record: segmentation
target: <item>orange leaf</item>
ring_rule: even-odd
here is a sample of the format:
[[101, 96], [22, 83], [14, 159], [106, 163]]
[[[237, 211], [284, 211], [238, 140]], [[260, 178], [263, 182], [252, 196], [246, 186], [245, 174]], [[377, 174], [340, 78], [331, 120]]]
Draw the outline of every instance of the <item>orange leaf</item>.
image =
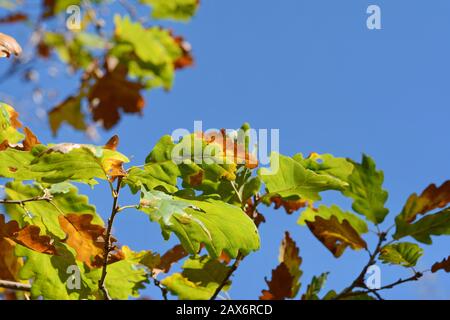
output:
[[359, 234], [350, 224], [347, 220], [343, 220], [341, 224], [335, 216], [331, 216], [331, 218], [327, 220], [317, 215], [314, 222], [306, 221], [307, 224], [312, 233], [332, 252], [335, 257], [340, 257], [348, 246], [355, 250], [367, 248], [366, 242], [361, 238]]
[[63, 229], [67, 236], [64, 242], [76, 251], [76, 260], [83, 262], [90, 268], [101, 267], [104, 259], [105, 229], [103, 226], [97, 225], [91, 223], [93, 216], [89, 214], [85, 214], [81, 215], [77, 214], [70, 214], [66, 215], [61, 215], [58, 217], [61, 228]]
[[436, 263], [432, 266], [431, 271], [434, 273], [440, 270], [444, 270], [446, 272], [450, 272], [450, 255], [449, 257], [440, 262]]
[[416, 193], [415, 193], [410, 196], [407, 201], [402, 211], [401, 215], [406, 222], [410, 223], [414, 221], [419, 214], [425, 214], [430, 211], [438, 208], [442, 208], [446, 206], [450, 201], [450, 181], [445, 181], [439, 188], [434, 184], [429, 185], [422, 193], [419, 197]]
[[192, 50], [191, 44], [184, 40], [184, 38], [180, 36], [177, 36], [173, 37], [175, 41], [179, 46], [182, 52], [182, 56], [177, 59], [174, 63], [175, 69], [184, 69], [184, 68], [192, 66], [194, 63], [194, 59], [191, 52]]
[[[123, 167], [123, 161], [115, 159], [109, 158], [104, 161], [103, 165], [107, 174], [109, 177], [110, 181], [114, 181], [117, 177], [123, 177], [127, 174]], [[119, 138], [116, 134], [105, 144], [104, 148], [107, 149], [111, 150], [116, 151], [117, 148], [119, 143]]]
[[14, 281], [18, 281], [18, 273], [22, 265], [22, 259], [15, 256], [14, 252], [15, 250], [15, 245], [16, 245], [13, 241], [6, 238], [0, 238], [0, 279], [5, 280]]
[[270, 201], [275, 204], [275, 209], [279, 209], [280, 207], [284, 207], [286, 213], [291, 214], [299, 209], [307, 206], [308, 205], [308, 201], [302, 199], [294, 200], [283, 200], [282, 197], [278, 196], [274, 196], [270, 198]]

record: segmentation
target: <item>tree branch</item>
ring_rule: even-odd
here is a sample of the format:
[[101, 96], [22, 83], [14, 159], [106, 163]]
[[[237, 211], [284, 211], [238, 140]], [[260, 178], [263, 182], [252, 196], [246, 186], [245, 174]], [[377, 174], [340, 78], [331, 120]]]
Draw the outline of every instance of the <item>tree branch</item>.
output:
[[333, 299], [338, 300], [343, 297], [348, 296], [348, 294], [352, 292], [355, 288], [359, 287], [366, 288], [366, 286], [364, 282], [364, 278], [370, 266], [374, 264], [377, 257], [382, 247], [383, 243], [386, 239], [386, 233], [384, 232], [380, 232], [378, 242], [376, 247], [374, 251], [370, 255], [369, 260], [355, 280], [354, 280], [350, 286], [345, 289]]
[[112, 300], [105, 285], [105, 281], [107, 274], [107, 267], [108, 263], [109, 255], [112, 249], [111, 242], [111, 236], [114, 220], [119, 210], [118, 200], [121, 186], [122, 179], [120, 176], [117, 180], [117, 184], [116, 189], [114, 189], [112, 193], [113, 199], [113, 204], [111, 213], [110, 217], [108, 221], [107, 229], [105, 237], [104, 253], [104, 257], [102, 270], [102, 274], [98, 284], [100, 290], [103, 294], [105, 300]]
[[44, 195], [26, 199], [20, 200], [14, 200], [4, 199], [0, 199], [0, 204], [14, 204], [23, 206], [24, 204], [28, 202], [45, 201], [49, 202], [54, 198], [50, 195], [52, 194], [44, 194]]
[[228, 272], [226, 276], [223, 280], [219, 286], [215, 291], [213, 295], [211, 296], [210, 300], [215, 300], [220, 292], [225, 286], [231, 277], [234, 272], [238, 267], [240, 263], [244, 258], [246, 256], [244, 256], [240, 253], [239, 252], [233, 264]]
[[24, 291], [28, 292], [31, 291], [31, 286], [30, 284], [26, 284], [10, 281], [4, 280], [0, 280], [0, 288], [8, 289], [13, 290]]
[[167, 295], [168, 291], [167, 290], [160, 282], [160, 281], [153, 277], [152, 276], [154, 283], [154, 285], [158, 287], [160, 289], [164, 300], [168, 300], [168, 296]]

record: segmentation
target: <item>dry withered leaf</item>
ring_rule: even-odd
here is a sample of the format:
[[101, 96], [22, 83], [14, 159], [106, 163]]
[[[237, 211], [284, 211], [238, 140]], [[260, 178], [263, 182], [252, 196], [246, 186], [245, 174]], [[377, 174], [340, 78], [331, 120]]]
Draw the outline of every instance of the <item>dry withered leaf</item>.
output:
[[50, 236], [40, 236], [40, 229], [38, 226], [30, 225], [20, 228], [18, 223], [15, 221], [10, 221], [7, 223], [5, 223], [5, 216], [0, 214], [0, 240], [5, 238], [22, 245], [28, 248], [37, 252], [53, 255], [57, 254], [56, 253], [56, 248], [52, 245]]
[[182, 52], [182, 56], [175, 61], [174, 63], [175, 69], [183, 69], [187, 67], [193, 66], [194, 62], [194, 59], [192, 55], [192, 48], [189, 42], [186, 41], [183, 37], [179, 36], [172, 37], [179, 46]]
[[[104, 161], [103, 166], [108, 176], [110, 181], [114, 181], [115, 179], [119, 177], [123, 177], [127, 174], [123, 167], [123, 161], [117, 159], [109, 158]], [[107, 143], [105, 144], [104, 149], [108, 149], [111, 150], [116, 151], [119, 143], [119, 138], [116, 134], [113, 137], [109, 139]]]
[[270, 201], [275, 204], [275, 209], [280, 209], [278, 208], [283, 207], [285, 209], [286, 213], [291, 214], [296, 211], [307, 206], [308, 205], [308, 201], [302, 199], [294, 200], [283, 200], [283, 198], [279, 196], [274, 196], [270, 198]]
[[276, 269], [272, 270], [272, 278], [269, 282], [266, 278], [266, 282], [269, 288], [268, 290], [263, 290], [260, 299], [263, 300], [281, 300], [295, 297], [300, 287], [300, 282], [299, 280], [303, 272], [300, 269], [302, 259], [299, 254], [299, 249], [296, 245], [295, 241], [291, 238], [289, 233], [285, 231], [285, 236], [280, 247], [279, 260], [280, 263]]
[[0, 34], [0, 57], [8, 57], [8, 58], [12, 55], [19, 56], [22, 52], [22, 48], [14, 38], [8, 35], [1, 33]]
[[443, 270], [448, 273], [450, 272], [450, 255], [448, 258], [444, 259], [440, 262], [434, 263], [431, 269], [432, 272], [434, 273], [440, 270]]
[[128, 71], [126, 66], [122, 64], [116, 64], [107, 59], [105, 66], [106, 72], [102, 77], [98, 78], [89, 91], [88, 98], [94, 121], [101, 121], [105, 129], [111, 129], [120, 119], [120, 111], [127, 113], [141, 113], [145, 105], [145, 101], [139, 91], [145, 87], [141, 83], [129, 81], [127, 78]]
[[187, 256], [188, 256], [188, 252], [184, 249], [182, 245], [175, 245], [174, 247], [169, 250], [162, 256], [161, 257], [159, 265], [154, 269], [154, 273], [157, 274], [161, 272], [165, 273], [169, 272], [172, 265]]
[[265, 216], [261, 214], [257, 209], [252, 199], [248, 199], [245, 207], [245, 211], [248, 216], [252, 219], [257, 227], [259, 227], [260, 224], [266, 222]]
[[406, 222], [410, 223], [414, 221], [419, 214], [425, 214], [430, 211], [438, 208], [442, 208], [446, 206], [450, 201], [450, 180], [443, 183], [439, 188], [434, 184], [429, 185], [422, 193], [419, 197], [416, 193], [415, 193], [410, 196], [407, 201], [403, 209], [402, 214], [405, 218]]
[[340, 257], [348, 246], [355, 250], [367, 248], [366, 242], [362, 239], [358, 233], [350, 224], [347, 220], [343, 220], [341, 224], [335, 216], [331, 216], [328, 220], [316, 215], [314, 222], [306, 221], [306, 222], [310, 230], [316, 237], [319, 240], [332, 252], [335, 257]]
[[7, 15], [0, 18], [0, 23], [11, 23], [20, 22], [28, 20], [28, 15], [24, 13], [20, 12], [15, 12], [17, 13], [12, 13]]
[[272, 271], [272, 278], [269, 282], [267, 279], [265, 280], [269, 288], [268, 290], [263, 290], [259, 300], [284, 300], [292, 295], [292, 289], [290, 285], [293, 281], [294, 278], [289, 271], [287, 266], [283, 262], [277, 266], [277, 268]]
[[14, 281], [18, 280], [18, 275], [19, 271], [22, 266], [22, 259], [18, 257], [14, 254], [16, 244], [11, 240], [4, 238], [0, 237], [0, 279], [5, 280]]
[[22, 143], [23, 145], [22, 150], [25, 151], [30, 151], [36, 145], [41, 144], [41, 143], [31, 130], [27, 127], [24, 128], [25, 138]]

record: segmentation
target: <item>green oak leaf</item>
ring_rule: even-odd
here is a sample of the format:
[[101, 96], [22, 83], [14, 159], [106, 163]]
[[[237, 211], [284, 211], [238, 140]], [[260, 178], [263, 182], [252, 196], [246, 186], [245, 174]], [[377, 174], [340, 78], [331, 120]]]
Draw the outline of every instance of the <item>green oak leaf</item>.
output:
[[319, 174], [306, 168], [299, 162], [289, 157], [281, 155], [277, 153], [272, 153], [271, 158], [271, 169], [262, 168], [258, 171], [258, 175], [265, 184], [268, 191], [268, 197], [274, 195], [278, 195], [285, 199], [295, 197], [300, 198], [305, 200], [316, 201], [321, 199], [319, 193], [328, 190], [341, 190], [348, 185], [347, 183], [328, 174]]
[[175, 75], [175, 69], [174, 62], [183, 55], [182, 49], [172, 36], [169, 30], [158, 27], [144, 28], [140, 22], [132, 22], [129, 17], [121, 17], [117, 14], [114, 19], [115, 23], [115, 45], [111, 50], [110, 54], [118, 58], [123, 64], [127, 65], [130, 76], [139, 78], [141, 83], [145, 83], [146, 88], [151, 88], [162, 87], [168, 90], [172, 87]]
[[[53, 196], [52, 202], [44, 201], [38, 201], [28, 202], [23, 206], [12, 204], [4, 205], [9, 216], [23, 225], [27, 223], [35, 225], [62, 240], [67, 236], [61, 228], [57, 217], [63, 213], [66, 214], [70, 213], [75, 214], [90, 214], [94, 216], [92, 223], [99, 225], [104, 225], [100, 216], [96, 214], [95, 206], [89, 205], [87, 196], [79, 195], [76, 187], [72, 185], [66, 186], [64, 188], [52, 193], [52, 186], [49, 190]], [[5, 187], [5, 191], [8, 199], [15, 200], [23, 200], [44, 195], [44, 191], [41, 186], [35, 185], [26, 185], [19, 182], [10, 182]], [[58, 185], [60, 188], [64, 185]]]
[[343, 220], [347, 220], [354, 229], [360, 234], [364, 234], [368, 232], [368, 227], [365, 221], [361, 219], [353, 213], [344, 211], [342, 209], [335, 205], [328, 207], [324, 205], [320, 205], [317, 209], [310, 208], [306, 208], [301, 214], [297, 222], [298, 224], [303, 226], [306, 225], [306, 220], [311, 222], [315, 221], [315, 217], [319, 216], [327, 220], [331, 218], [331, 216], [335, 216], [341, 224]]
[[127, 157], [116, 151], [97, 146], [80, 144], [66, 143], [51, 145], [47, 147], [43, 145], [38, 145], [33, 148], [31, 152], [17, 150], [10, 148], [0, 152], [0, 176], [17, 180], [35, 180], [39, 182], [52, 183], [58, 183], [70, 180], [71, 181], [86, 183], [93, 185], [97, 183], [95, 179], [108, 180], [113, 162], [119, 162], [124, 163], [129, 161]]
[[142, 189], [139, 210], [143, 211], [149, 214], [153, 221], [157, 221], [162, 220], [161, 223], [167, 225], [171, 225], [171, 219], [174, 214], [177, 214], [186, 219], [190, 219], [189, 215], [184, 210], [188, 208], [198, 209], [194, 207], [188, 202], [156, 190], [147, 191], [144, 189]]
[[[149, 276], [141, 265], [142, 254], [135, 253], [125, 246], [121, 248], [125, 259], [109, 264], [107, 268], [107, 276], [105, 280], [105, 285], [112, 299], [126, 300], [130, 297], [139, 297], [139, 290], [144, 289], [146, 284], [149, 283]], [[87, 273], [86, 275], [91, 281], [97, 285], [101, 277], [102, 270], [100, 269], [95, 269]]]
[[139, 209], [149, 214], [152, 220], [157, 220], [161, 227], [164, 238], [168, 240], [172, 231], [180, 240], [182, 245], [189, 253], [194, 254], [199, 252], [203, 243], [212, 257], [219, 257], [224, 250], [230, 257], [235, 258], [240, 251], [244, 255], [259, 249], [260, 244], [258, 230], [253, 222], [239, 207], [212, 199], [199, 200], [185, 199], [168, 195], [162, 196], [161, 192], [157, 191], [149, 192], [142, 189], [144, 203], [140, 205]]
[[396, 231], [393, 237], [397, 240], [407, 236], [411, 236], [416, 240], [423, 243], [428, 244], [432, 244], [431, 236], [434, 235], [438, 236], [441, 235], [450, 235], [450, 207], [433, 214], [424, 216], [419, 220], [413, 223], [406, 222], [401, 219], [396, 219]]
[[84, 131], [88, 128], [85, 122], [85, 116], [82, 111], [81, 103], [82, 97], [81, 95], [77, 96], [71, 96], [66, 99], [61, 103], [49, 112], [49, 122], [53, 135], [56, 135], [60, 127], [64, 123], [66, 123], [73, 127], [74, 129]]
[[307, 169], [311, 170], [319, 174], [327, 174], [343, 181], [347, 182], [349, 177], [353, 171], [354, 167], [352, 163], [348, 159], [335, 157], [330, 154], [320, 154], [314, 153], [305, 159], [301, 153], [300, 153], [293, 156], [293, 159], [299, 162], [303, 166]]
[[165, 19], [185, 22], [191, 19], [196, 13], [199, 6], [199, 0], [140, 0], [141, 3], [153, 6], [152, 7], [152, 17], [155, 19]]
[[[55, 244], [58, 254], [56, 255], [49, 255], [36, 252], [19, 245], [16, 248], [16, 255], [22, 257], [26, 257], [24, 265], [20, 271], [19, 275], [22, 280], [32, 280], [31, 295], [32, 300], [40, 298], [51, 300], [88, 299], [95, 298], [94, 293], [98, 290], [97, 285], [84, 275], [84, 269], [83, 265], [75, 260], [75, 256], [72, 249], [66, 245], [59, 242]], [[73, 281], [71, 277], [75, 272], [79, 272], [80, 276], [80, 288], [72, 287], [67, 283]]]
[[129, 171], [123, 182], [129, 186], [133, 193], [138, 192], [143, 187], [149, 190], [162, 188], [169, 193], [173, 193], [177, 191], [177, 179], [181, 174], [179, 169], [175, 162], [171, 158], [171, 153], [175, 145], [170, 136], [166, 135], [160, 139], [146, 159], [145, 164], [142, 168], [138, 167], [132, 167]]
[[414, 267], [417, 263], [418, 259], [423, 255], [423, 249], [418, 246], [417, 244], [408, 242], [399, 242], [401, 243], [396, 243], [385, 246], [381, 249], [381, 253], [379, 258], [383, 263], [390, 264], [400, 265], [406, 267]]
[[4, 103], [0, 103], [0, 144], [6, 140], [11, 144], [16, 144], [23, 140], [24, 136], [22, 133], [17, 130], [21, 125], [17, 119], [18, 115], [14, 109], [10, 106]]
[[375, 162], [369, 157], [363, 154], [362, 163], [360, 164], [353, 161], [354, 168], [353, 173], [348, 177], [349, 186], [343, 192], [344, 195], [353, 199], [353, 203], [352, 207], [354, 211], [366, 217], [370, 221], [376, 224], [383, 222], [389, 210], [384, 206], [389, 194], [381, 188], [384, 180], [384, 175], [382, 171], [377, 171], [376, 169]]
[[[187, 259], [182, 267], [182, 273], [176, 273], [163, 279], [161, 282], [171, 293], [177, 296], [181, 300], [207, 300], [211, 298], [219, 286], [225, 279], [231, 268], [217, 260], [209, 258], [207, 255], [202, 257], [198, 257]], [[224, 290], [228, 290], [231, 281], [228, 281], [223, 289]]]
[[322, 273], [319, 277], [313, 276], [313, 277], [310, 284], [307, 286], [307, 290], [306, 291], [302, 296], [302, 300], [319, 300], [318, 296], [321, 290], [324, 286], [326, 282], [327, 278], [329, 274], [327, 271], [326, 273]]

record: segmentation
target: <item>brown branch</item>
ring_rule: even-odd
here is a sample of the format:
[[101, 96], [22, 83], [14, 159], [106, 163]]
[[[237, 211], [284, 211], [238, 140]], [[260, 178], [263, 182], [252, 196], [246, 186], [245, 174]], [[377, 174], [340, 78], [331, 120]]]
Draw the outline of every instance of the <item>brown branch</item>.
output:
[[0, 288], [8, 289], [13, 290], [24, 291], [28, 292], [31, 291], [31, 286], [30, 284], [26, 284], [10, 281], [4, 280], [0, 280]]
[[383, 243], [386, 239], [386, 234], [385, 232], [381, 232], [380, 234], [379, 232], [379, 239], [376, 247], [374, 251], [370, 255], [368, 263], [366, 264], [360, 273], [352, 283], [349, 287], [346, 288], [339, 294], [333, 299], [337, 300], [341, 299], [340, 298], [348, 296], [348, 294], [352, 292], [355, 288], [359, 287], [366, 288], [364, 281], [365, 276], [370, 266], [371, 266], [376, 263], [375, 262], [378, 255], [379, 254], [382, 247]]
[[14, 200], [4, 199], [0, 199], [0, 204], [14, 204], [23, 206], [24, 204], [28, 202], [45, 201], [49, 202], [54, 198], [50, 195], [52, 194], [44, 194], [44, 195], [26, 199], [20, 200]]
[[168, 300], [168, 295], [167, 297], [168, 292], [167, 288], [166, 288], [162, 285], [160, 281], [153, 277], [154, 283], [154, 285], [158, 287], [160, 289], [164, 300]]
[[225, 286], [231, 277], [238, 267], [240, 263], [244, 258], [246, 256], [244, 256], [239, 252], [233, 264], [228, 272], [226, 276], [215, 291], [213, 295], [211, 296], [210, 300], [215, 300], [220, 292]]
[[372, 289], [369, 291], [378, 291], [387, 289], [391, 289], [401, 284], [405, 283], [419, 280], [423, 275], [424, 274], [420, 272], [416, 272], [414, 275], [408, 278], [404, 279], [400, 279], [388, 285], [383, 286], [377, 289]]
[[105, 300], [112, 300], [107, 289], [105, 285], [105, 281], [107, 274], [107, 267], [108, 263], [109, 255], [112, 249], [111, 241], [112, 235], [111, 236], [114, 220], [119, 210], [118, 200], [121, 186], [122, 179], [120, 176], [117, 180], [117, 185], [115, 190], [114, 188], [112, 192], [113, 200], [113, 204], [110, 217], [108, 220], [108, 223], [105, 238], [104, 253], [104, 257], [101, 277], [98, 283], [98, 287], [103, 294]]

